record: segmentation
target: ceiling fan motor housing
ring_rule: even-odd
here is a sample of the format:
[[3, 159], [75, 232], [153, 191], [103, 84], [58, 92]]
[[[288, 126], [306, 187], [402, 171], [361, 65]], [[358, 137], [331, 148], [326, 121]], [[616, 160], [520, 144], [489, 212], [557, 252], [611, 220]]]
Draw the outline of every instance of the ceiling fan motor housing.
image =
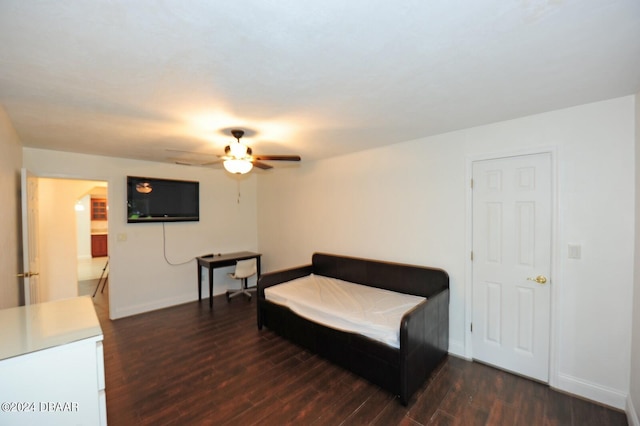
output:
[[235, 138], [239, 140], [244, 135], [244, 131], [242, 130], [237, 129], [233, 129], [232, 131], [231, 129], [231, 133], [234, 137]]

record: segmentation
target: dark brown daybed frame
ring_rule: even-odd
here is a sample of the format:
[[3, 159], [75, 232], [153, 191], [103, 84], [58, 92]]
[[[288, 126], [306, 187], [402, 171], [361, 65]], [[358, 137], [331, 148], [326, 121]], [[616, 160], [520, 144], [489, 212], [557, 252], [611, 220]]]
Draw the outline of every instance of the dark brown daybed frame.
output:
[[[259, 330], [264, 326], [300, 345], [357, 374], [399, 396], [401, 404], [406, 405], [413, 394], [421, 386], [448, 351], [449, 324], [449, 278], [446, 272], [439, 269], [319, 253], [315, 253], [312, 258], [312, 264], [262, 275], [258, 282], [257, 321]], [[265, 288], [308, 275], [312, 273], [378, 288], [426, 297], [427, 299], [405, 314], [401, 321], [399, 349], [392, 347], [358, 334], [336, 330], [302, 318], [286, 307], [267, 301], [264, 292]]]

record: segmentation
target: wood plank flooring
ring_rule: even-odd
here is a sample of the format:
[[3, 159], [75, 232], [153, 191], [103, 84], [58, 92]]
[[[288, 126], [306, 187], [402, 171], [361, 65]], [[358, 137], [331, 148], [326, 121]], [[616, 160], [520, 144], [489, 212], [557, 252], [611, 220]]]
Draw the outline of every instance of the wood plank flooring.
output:
[[284, 424], [315, 425], [627, 425], [625, 413], [553, 391], [546, 386], [484, 365], [449, 356], [412, 399], [406, 408], [393, 396], [364, 380], [284, 340], [267, 329], [257, 331], [255, 316], [255, 302], [237, 298], [228, 303], [223, 296], [214, 298], [214, 308], [211, 312], [205, 300], [113, 321], [108, 319], [106, 300], [108, 290], [96, 296], [95, 305], [103, 328], [108, 420], [110, 425], [280, 425]]

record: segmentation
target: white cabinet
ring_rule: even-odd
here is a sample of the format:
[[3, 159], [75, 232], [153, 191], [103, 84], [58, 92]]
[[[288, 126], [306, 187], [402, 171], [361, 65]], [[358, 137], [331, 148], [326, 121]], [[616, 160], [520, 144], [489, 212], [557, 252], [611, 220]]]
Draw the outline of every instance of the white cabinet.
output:
[[102, 346], [103, 335], [90, 297], [81, 297], [15, 308], [0, 311], [0, 424], [23, 425], [41, 424], [54, 425], [106, 425], [106, 406], [103, 351]]

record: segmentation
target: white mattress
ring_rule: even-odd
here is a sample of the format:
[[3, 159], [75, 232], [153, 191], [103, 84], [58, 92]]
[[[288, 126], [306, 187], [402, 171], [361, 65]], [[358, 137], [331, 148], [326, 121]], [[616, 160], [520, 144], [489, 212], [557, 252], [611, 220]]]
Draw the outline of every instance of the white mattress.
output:
[[323, 276], [311, 274], [311, 275], [273, 286], [265, 289], [265, 296], [267, 300], [287, 307], [300, 316], [335, 329], [357, 333], [379, 341], [395, 348], [399, 348], [399, 333], [402, 316], [426, 298], [361, 285]]

